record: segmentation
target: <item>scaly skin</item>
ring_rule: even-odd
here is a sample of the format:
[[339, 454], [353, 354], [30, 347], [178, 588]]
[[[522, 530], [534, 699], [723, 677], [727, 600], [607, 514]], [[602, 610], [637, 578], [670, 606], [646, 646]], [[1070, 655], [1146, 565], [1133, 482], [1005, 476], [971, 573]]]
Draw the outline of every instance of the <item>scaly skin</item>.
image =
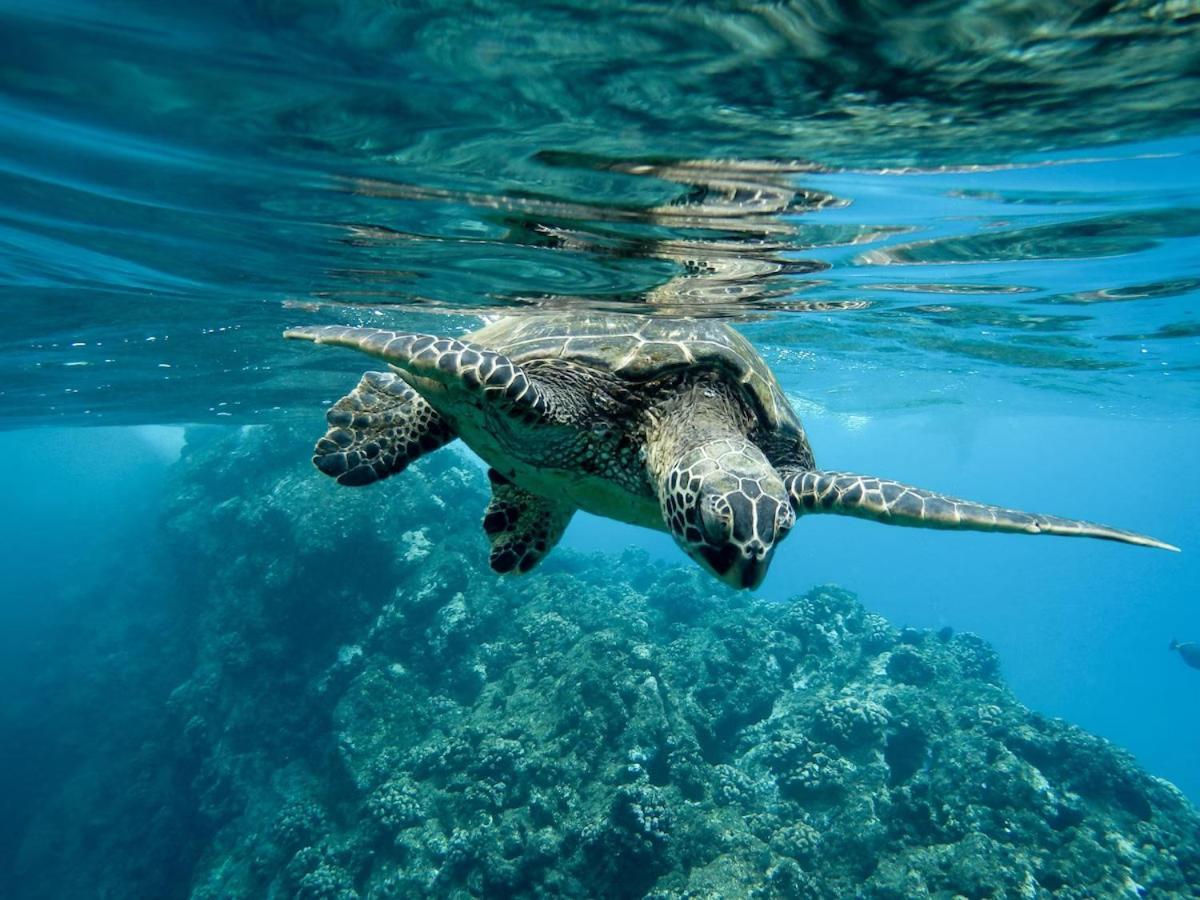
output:
[[931, 528], [1090, 537], [1177, 551], [1177, 547], [1150, 537], [1089, 522], [1027, 512], [955, 498], [892, 481], [849, 473], [813, 471], [794, 471], [785, 475], [787, 489], [799, 514], [826, 512], [868, 518], [888, 524]]
[[549, 413], [549, 404], [540, 387], [527, 378], [523, 370], [509, 361], [503, 354], [454, 339], [422, 334], [333, 326], [313, 328], [297, 328], [286, 331], [283, 337], [352, 348], [389, 362], [413, 376], [433, 382], [455, 391], [466, 390], [480, 395], [485, 400], [507, 410], [510, 414], [532, 420], [543, 418]]
[[353, 391], [333, 405], [325, 415], [329, 428], [314, 448], [313, 462], [321, 471], [347, 486], [362, 486], [401, 472], [415, 459], [453, 440], [455, 436], [448, 424], [419, 394], [393, 373], [367, 372]]

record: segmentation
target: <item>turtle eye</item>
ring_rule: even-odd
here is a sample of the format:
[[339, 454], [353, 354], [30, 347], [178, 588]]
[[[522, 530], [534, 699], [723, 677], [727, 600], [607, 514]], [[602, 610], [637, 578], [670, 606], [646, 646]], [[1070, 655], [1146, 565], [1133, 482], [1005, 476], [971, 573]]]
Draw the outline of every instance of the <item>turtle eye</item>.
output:
[[703, 535], [708, 543], [715, 546], [719, 546], [728, 543], [732, 534], [733, 526], [732, 511], [725, 497], [707, 497], [701, 502], [700, 515]]
[[781, 503], [777, 510], [775, 521], [775, 530], [776, 540], [780, 539], [788, 532], [795, 522], [795, 514], [790, 505]]

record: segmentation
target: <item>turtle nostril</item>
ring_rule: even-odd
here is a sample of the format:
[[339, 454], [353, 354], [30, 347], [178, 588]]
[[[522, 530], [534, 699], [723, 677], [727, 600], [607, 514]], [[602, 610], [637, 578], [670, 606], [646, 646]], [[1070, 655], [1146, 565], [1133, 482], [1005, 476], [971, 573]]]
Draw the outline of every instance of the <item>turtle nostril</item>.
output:
[[745, 555], [751, 559], [760, 560], [766, 555], [766, 548], [759, 540], [753, 540], [746, 545], [745, 550]]

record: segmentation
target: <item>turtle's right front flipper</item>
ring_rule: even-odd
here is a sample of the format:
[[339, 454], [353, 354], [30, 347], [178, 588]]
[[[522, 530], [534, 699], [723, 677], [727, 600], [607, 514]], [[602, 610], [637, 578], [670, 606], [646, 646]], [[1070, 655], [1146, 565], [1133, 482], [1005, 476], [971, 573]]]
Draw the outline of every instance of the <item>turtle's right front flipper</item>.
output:
[[335, 403], [325, 414], [330, 428], [314, 447], [313, 464], [343, 485], [362, 486], [398, 473], [420, 456], [442, 446], [456, 437], [449, 424], [415, 391], [394, 373], [366, 372], [352, 392]]
[[543, 418], [549, 413], [550, 403], [545, 391], [520, 366], [496, 351], [454, 339], [422, 334], [337, 326], [291, 328], [284, 332], [283, 337], [352, 348], [387, 362], [402, 371], [452, 389], [462, 389], [479, 394], [514, 417], [534, 420]]
[[954, 498], [896, 482], [848, 473], [810, 470], [786, 473], [784, 480], [797, 515], [827, 513], [868, 518], [887, 524], [933, 528], [1089, 537], [1178, 551], [1177, 547], [1147, 536], [1089, 522], [1033, 513]]

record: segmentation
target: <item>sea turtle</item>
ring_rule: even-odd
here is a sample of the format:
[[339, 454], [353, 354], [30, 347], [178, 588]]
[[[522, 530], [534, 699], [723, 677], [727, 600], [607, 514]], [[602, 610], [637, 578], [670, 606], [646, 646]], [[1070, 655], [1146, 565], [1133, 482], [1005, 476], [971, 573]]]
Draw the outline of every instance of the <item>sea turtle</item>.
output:
[[366, 372], [356, 388], [327, 411], [328, 431], [315, 445], [314, 465], [344, 485], [364, 485], [397, 473], [420, 456], [459, 437], [490, 466], [492, 497], [482, 523], [491, 544], [490, 564], [497, 572], [528, 572], [556, 544], [576, 509], [669, 532], [687, 554], [723, 581], [743, 589], [760, 584], [776, 548], [801, 514], [824, 513], [858, 516], [896, 525], [1086, 536], [1176, 550], [1155, 539], [1101, 525], [964, 501], [880, 478], [817, 469], [802, 425], [767, 365], [743, 335], [715, 319], [690, 320], [582, 313], [502, 317], [464, 338], [339, 326], [293, 328], [284, 337], [354, 348], [389, 363], [390, 372]]

